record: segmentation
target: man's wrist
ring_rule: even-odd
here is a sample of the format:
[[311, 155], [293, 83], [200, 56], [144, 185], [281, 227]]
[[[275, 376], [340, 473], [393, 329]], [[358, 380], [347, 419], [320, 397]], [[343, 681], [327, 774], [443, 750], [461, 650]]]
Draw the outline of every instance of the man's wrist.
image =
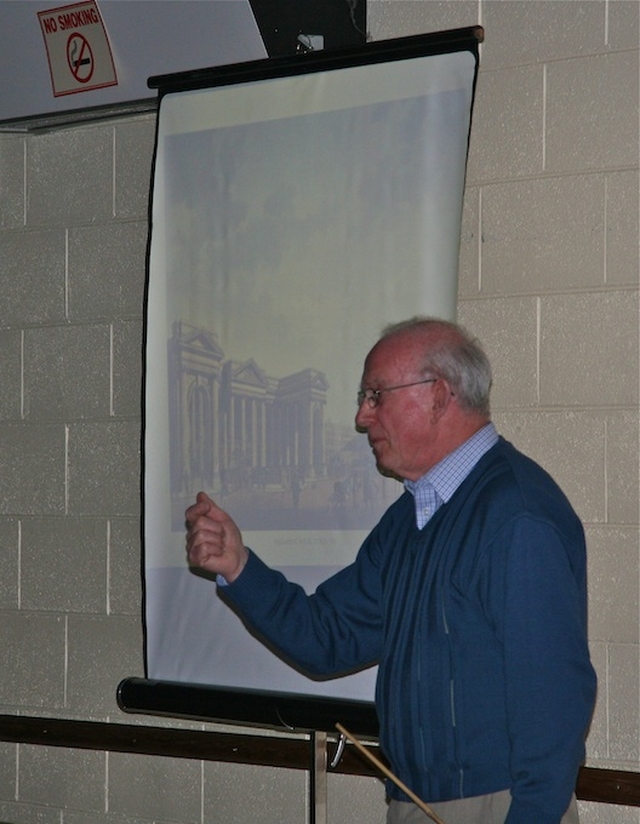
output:
[[219, 586], [228, 586], [238, 579], [246, 566], [249, 556], [249, 549], [244, 545], [242, 557], [236, 571], [231, 574], [223, 575], [219, 573], [216, 576], [216, 584]]

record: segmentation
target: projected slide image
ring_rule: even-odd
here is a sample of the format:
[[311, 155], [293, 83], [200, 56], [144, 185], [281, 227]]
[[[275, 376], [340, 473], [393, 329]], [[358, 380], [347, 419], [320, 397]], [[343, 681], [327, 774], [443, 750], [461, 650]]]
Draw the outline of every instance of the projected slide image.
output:
[[[447, 177], [458, 168], [457, 148], [440, 116], [438, 129], [433, 128], [433, 109], [456, 112], [455, 93], [447, 105], [426, 96], [202, 131], [166, 139], [166, 189], [172, 209], [166, 224], [168, 257], [168, 391], [171, 449], [171, 505], [173, 529], [182, 528], [184, 511], [199, 489], [205, 489], [247, 529], [369, 529], [400, 490], [397, 482], [379, 476], [365, 438], [354, 429], [355, 397], [365, 354], [384, 324], [419, 311], [442, 312], [432, 299], [436, 277], [427, 270], [442, 263], [442, 250], [451, 246], [437, 231], [436, 214], [447, 210]], [[367, 153], [367, 164], [353, 162], [359, 151]], [[429, 160], [437, 148], [438, 164]]]

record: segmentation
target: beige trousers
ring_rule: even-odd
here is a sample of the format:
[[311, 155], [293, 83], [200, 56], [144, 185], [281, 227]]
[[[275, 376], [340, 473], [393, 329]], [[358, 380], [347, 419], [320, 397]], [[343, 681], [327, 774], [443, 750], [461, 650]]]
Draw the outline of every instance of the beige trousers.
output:
[[[504, 824], [509, 809], [511, 798], [509, 790], [465, 799], [457, 799], [452, 801], [427, 803], [431, 810], [446, 824]], [[432, 819], [412, 802], [390, 801], [386, 824], [432, 824]], [[573, 798], [567, 811], [559, 824], [579, 824], [576, 800]]]

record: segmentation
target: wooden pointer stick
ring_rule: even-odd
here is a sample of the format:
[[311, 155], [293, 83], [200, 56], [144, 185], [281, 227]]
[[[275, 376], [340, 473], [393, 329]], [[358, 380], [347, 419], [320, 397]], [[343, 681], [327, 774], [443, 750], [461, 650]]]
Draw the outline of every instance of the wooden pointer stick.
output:
[[353, 743], [359, 751], [365, 755], [379, 770], [391, 780], [421, 809], [437, 824], [446, 824], [428, 805], [411, 790], [374, 755], [358, 741], [356, 737], [345, 729], [340, 723], [336, 723], [336, 729]]

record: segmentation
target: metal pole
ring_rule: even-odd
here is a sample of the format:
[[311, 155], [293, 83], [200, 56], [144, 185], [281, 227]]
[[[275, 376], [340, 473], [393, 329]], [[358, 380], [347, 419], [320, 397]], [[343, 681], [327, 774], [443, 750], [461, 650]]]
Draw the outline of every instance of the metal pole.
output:
[[327, 733], [315, 731], [311, 735], [312, 761], [310, 775], [310, 791], [309, 795], [310, 805], [310, 824], [327, 824]]

